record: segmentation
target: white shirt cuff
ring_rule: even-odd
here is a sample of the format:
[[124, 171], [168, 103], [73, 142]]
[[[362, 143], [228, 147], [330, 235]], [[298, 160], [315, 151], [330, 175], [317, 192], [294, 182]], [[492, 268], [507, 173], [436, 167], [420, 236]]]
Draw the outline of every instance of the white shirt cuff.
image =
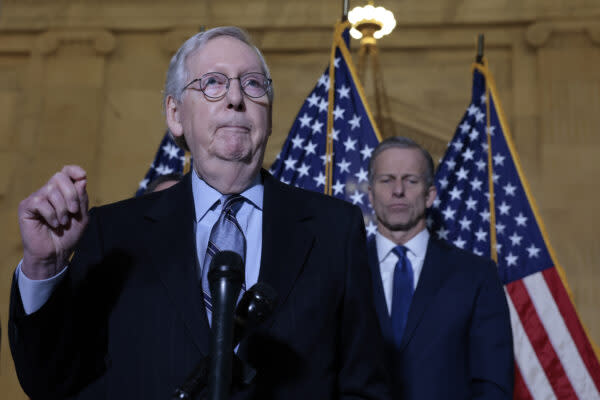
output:
[[22, 302], [26, 315], [32, 314], [38, 310], [44, 305], [51, 295], [54, 289], [64, 278], [67, 267], [63, 268], [58, 274], [50, 278], [41, 280], [31, 280], [21, 271], [22, 259], [15, 272], [15, 275], [21, 296]]

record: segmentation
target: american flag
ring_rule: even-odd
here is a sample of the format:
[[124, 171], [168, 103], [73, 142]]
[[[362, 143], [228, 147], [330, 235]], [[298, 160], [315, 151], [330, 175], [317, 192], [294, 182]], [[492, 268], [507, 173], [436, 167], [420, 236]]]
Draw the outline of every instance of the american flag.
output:
[[562, 270], [548, 241], [543, 224], [522, 171], [496, 92], [494, 81], [485, 63], [473, 65], [474, 76], [471, 101], [439, 166], [436, 175], [438, 194], [428, 219], [433, 234], [459, 247], [496, 260], [509, 306], [513, 333], [516, 370], [514, 399], [600, 399], [600, 365], [568, 294]]
[[337, 23], [335, 30], [330, 63], [305, 101], [296, 118], [281, 151], [270, 169], [271, 173], [283, 182], [303, 188], [324, 193], [351, 202], [362, 209], [368, 234], [374, 234], [376, 230], [374, 215], [368, 199], [368, 163], [372, 152], [379, 142], [379, 134], [367, 104], [362, 87], [358, 81], [348, 48], [348, 23]]
[[139, 184], [135, 196], [139, 196], [143, 194], [149, 183], [159, 176], [174, 173], [183, 173], [187, 160], [187, 158], [184, 151], [177, 146], [167, 130], [160, 144], [154, 159], [144, 178]]

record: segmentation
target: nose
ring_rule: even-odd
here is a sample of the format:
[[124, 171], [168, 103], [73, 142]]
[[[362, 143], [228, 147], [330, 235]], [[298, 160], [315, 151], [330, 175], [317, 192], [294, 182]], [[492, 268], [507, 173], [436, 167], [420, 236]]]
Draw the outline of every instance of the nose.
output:
[[244, 95], [241, 88], [241, 82], [239, 78], [231, 78], [229, 82], [229, 88], [227, 92], [226, 98], [228, 103], [227, 106], [230, 109], [240, 111], [244, 109]]
[[404, 193], [404, 183], [402, 179], [399, 179], [395, 181], [393, 188], [393, 195], [398, 196], [402, 196]]

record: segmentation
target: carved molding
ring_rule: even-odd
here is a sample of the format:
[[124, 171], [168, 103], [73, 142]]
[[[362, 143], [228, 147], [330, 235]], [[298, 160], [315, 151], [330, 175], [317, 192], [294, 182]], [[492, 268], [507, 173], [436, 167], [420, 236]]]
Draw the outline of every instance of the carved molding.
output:
[[544, 47], [553, 33], [576, 32], [581, 32], [586, 33], [594, 45], [600, 45], [600, 23], [592, 20], [578, 20], [576, 21], [553, 21], [541, 22], [533, 24], [526, 29], [525, 36], [528, 44], [536, 48]]
[[30, 54], [34, 41], [37, 36], [37, 33], [31, 32], [23, 32], [21, 33], [9, 33], [11, 34], [4, 33], [0, 34], [0, 53], [5, 53], [25, 55]]
[[[112, 34], [110, 26], [104, 26], [97, 29], [82, 29], [78, 28], [55, 30], [40, 30], [33, 29], [14, 34], [0, 34], [0, 52], [27, 53], [33, 52], [39, 55], [46, 56], [55, 52], [61, 45], [76, 42], [89, 42], [100, 55], [110, 54], [115, 48], [118, 34]], [[396, 33], [377, 44], [383, 52], [392, 50], [446, 48], [450, 49], [461, 48], [476, 48], [476, 37], [481, 28], [475, 27], [438, 27], [437, 29], [400, 27]], [[276, 27], [247, 28], [256, 43], [263, 52], [280, 52], [329, 51], [331, 44], [332, 30], [330, 26], [304, 28]], [[159, 43], [162, 50], [169, 54], [173, 54], [185, 40], [201, 30], [202, 25], [189, 25], [170, 30], [156, 27], [140, 29], [133, 31], [148, 33], [163, 33]], [[501, 26], [486, 27], [486, 48], [511, 47], [514, 41], [514, 29]], [[600, 30], [595, 30], [594, 36], [600, 38]], [[351, 47], [357, 49], [358, 42], [352, 42]]]
[[586, 31], [588, 35], [591, 39], [594, 44], [599, 45], [600, 43], [600, 24], [595, 24], [586, 28]]
[[35, 44], [35, 50], [44, 56], [54, 53], [61, 45], [71, 43], [89, 43], [99, 55], [106, 55], [112, 52], [116, 46], [116, 37], [111, 33], [105, 30], [61, 30], [59, 31], [47, 31], [39, 36]]

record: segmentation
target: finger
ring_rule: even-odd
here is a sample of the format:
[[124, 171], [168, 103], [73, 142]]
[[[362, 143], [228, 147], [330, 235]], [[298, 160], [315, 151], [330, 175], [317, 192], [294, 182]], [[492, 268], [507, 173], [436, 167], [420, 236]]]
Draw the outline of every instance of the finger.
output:
[[77, 165], [66, 165], [68, 166], [64, 166], [61, 172], [68, 176], [72, 181], [78, 181], [86, 178], [87, 175], [85, 170], [81, 167]]
[[[64, 200], [66, 212], [74, 214], [79, 212], [79, 196], [74, 184], [74, 182], [68, 174], [62, 171], [53, 176], [47, 184], [48, 189], [47, 194], [49, 195], [55, 191], [57, 191]], [[55, 205], [60, 218], [62, 213], [61, 202], [55, 203], [51, 201], [53, 205]], [[51, 200], [55, 200], [55, 196], [52, 196]]]
[[[62, 190], [54, 183], [51, 182], [46, 185], [46, 198], [49, 203], [53, 208], [56, 215], [57, 220], [60, 225], [66, 225], [69, 220], [69, 211], [67, 204], [68, 200], [65, 197]], [[73, 186], [73, 191], [75, 191]]]
[[23, 217], [26, 219], [34, 219], [42, 222], [54, 228], [58, 228], [60, 226], [55, 209], [50, 203], [46, 197], [39, 194], [34, 194], [28, 201], [24, 201], [25, 205], [23, 207]]

